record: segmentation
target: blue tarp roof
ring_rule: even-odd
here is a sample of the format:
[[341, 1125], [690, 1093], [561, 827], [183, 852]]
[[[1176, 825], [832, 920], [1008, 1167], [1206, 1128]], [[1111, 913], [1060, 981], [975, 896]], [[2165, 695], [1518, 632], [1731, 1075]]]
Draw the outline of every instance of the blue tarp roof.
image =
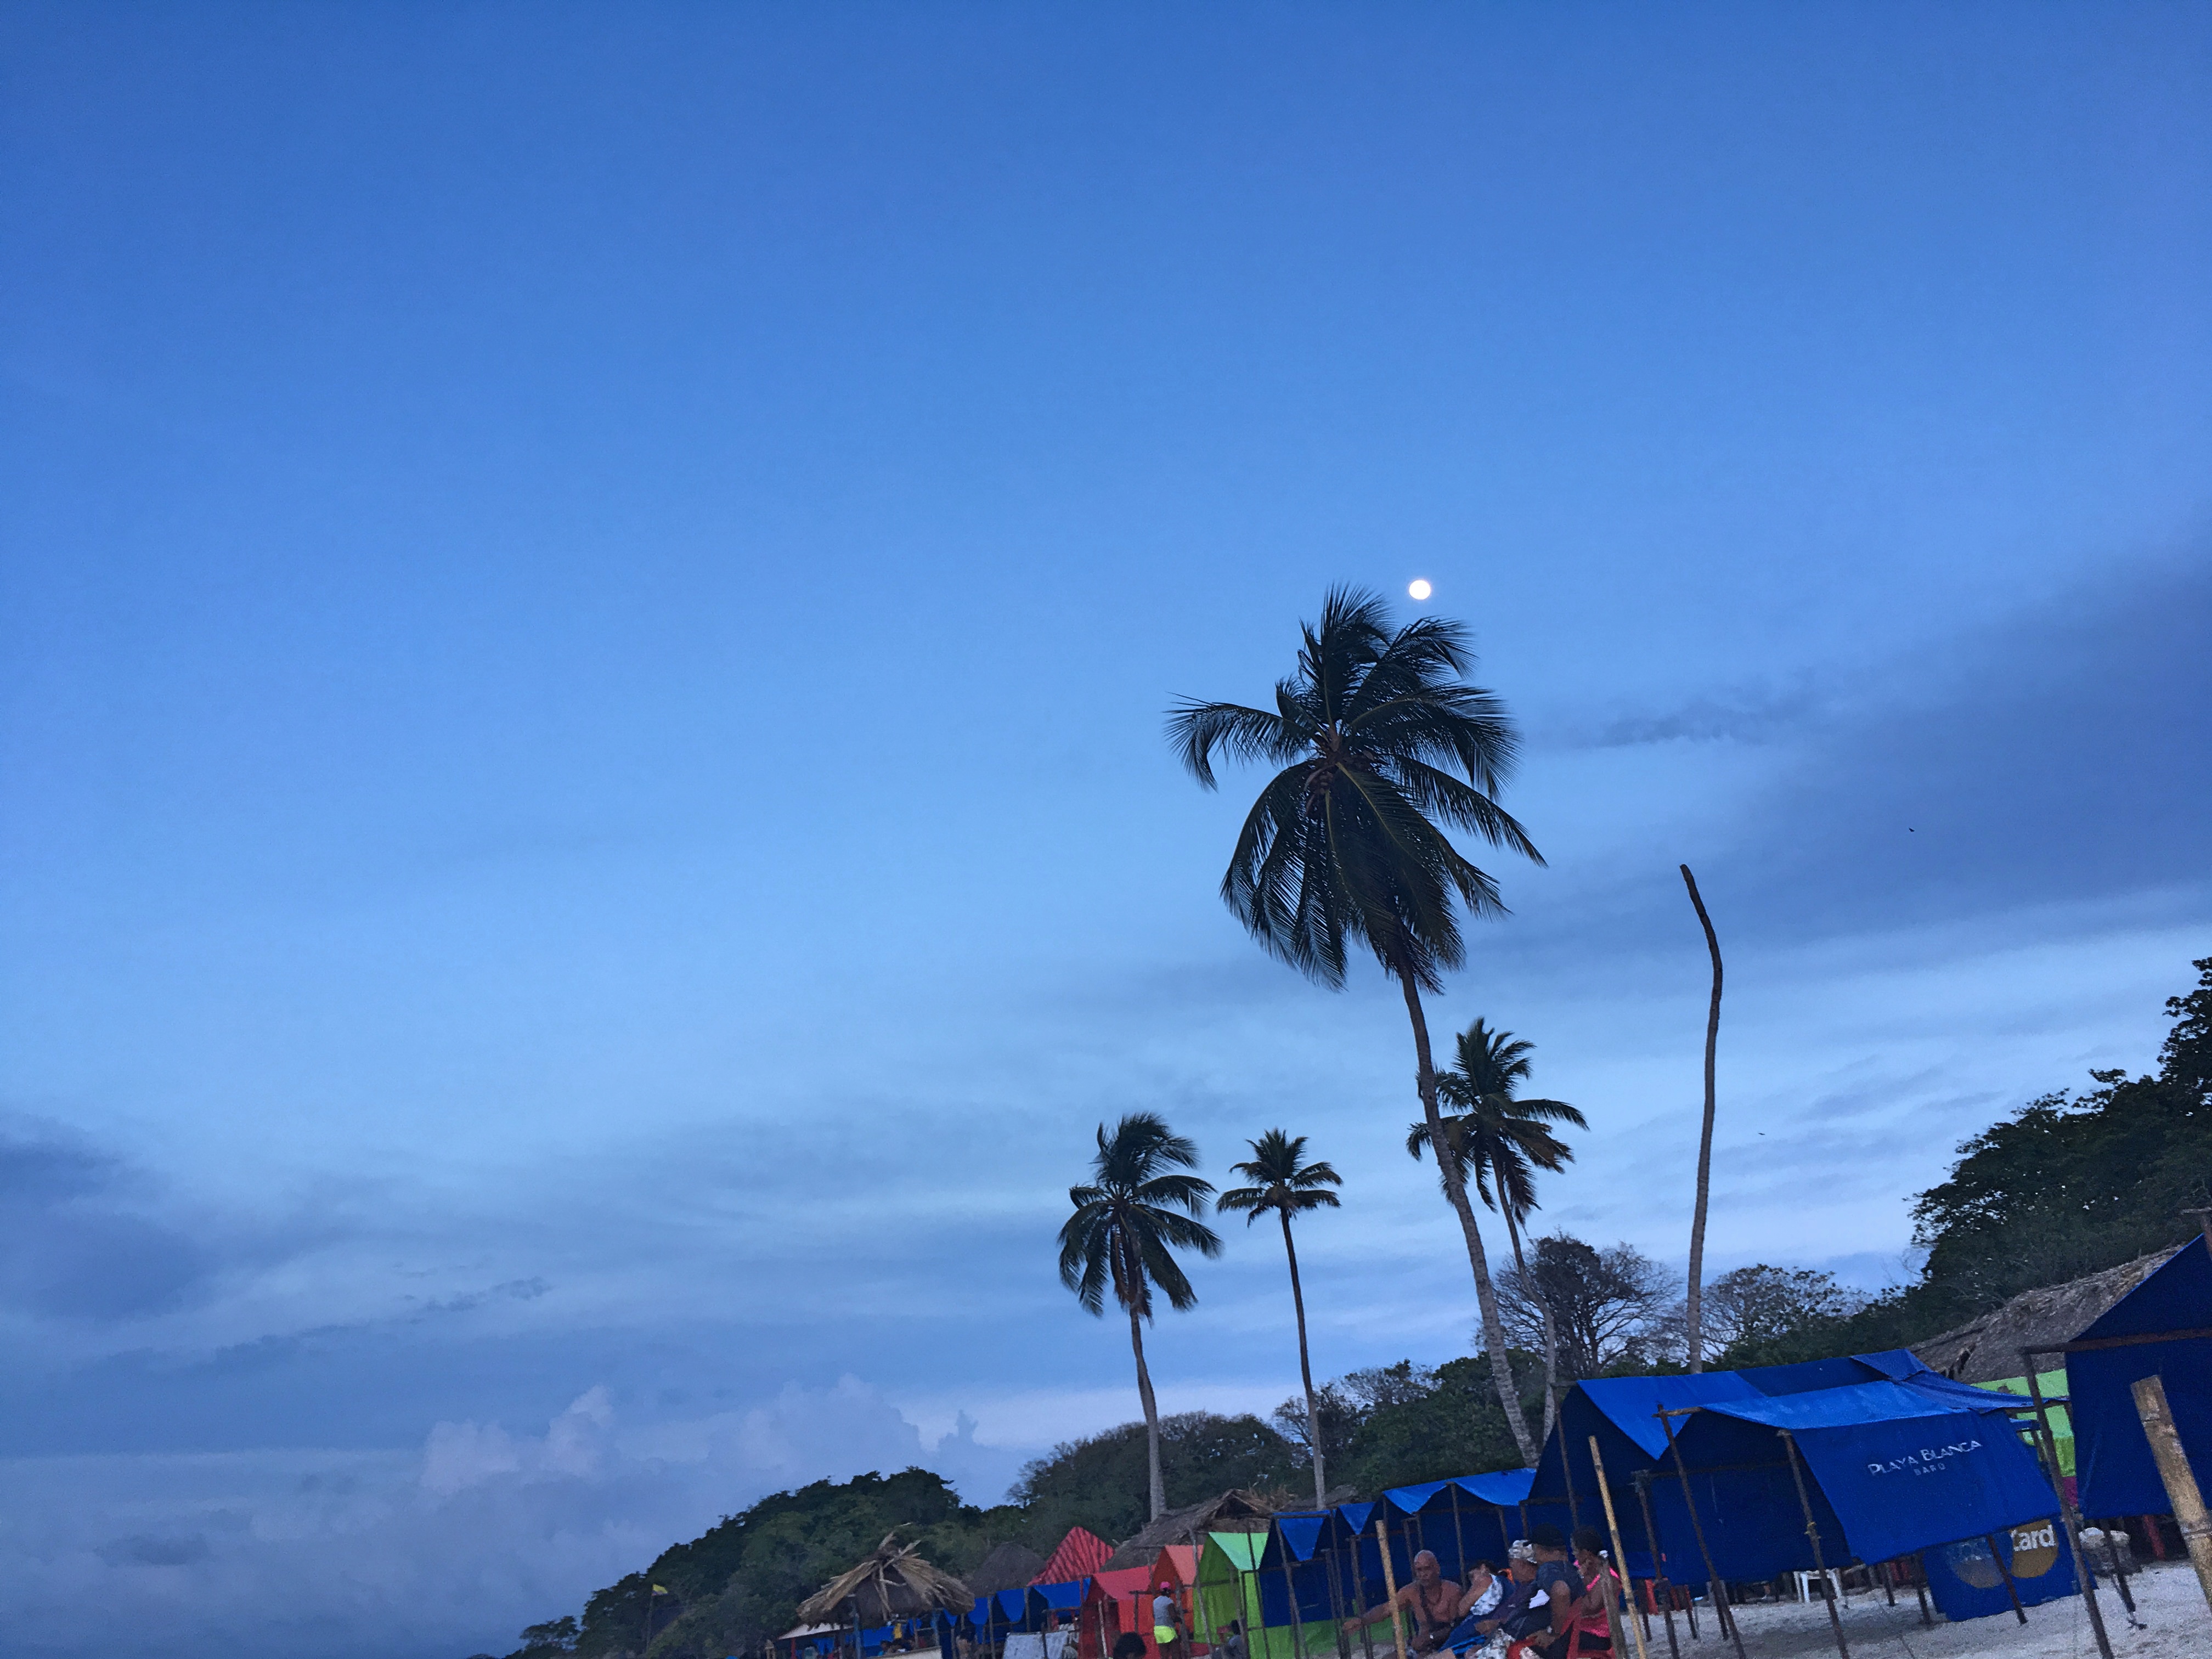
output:
[[[2199, 1338], [2094, 1350], [2066, 1356], [2081, 1510], [2087, 1516], [2167, 1512], [2172, 1506], [2157, 1473], [2132, 1395], [2133, 1382], [2159, 1374], [2186, 1455], [2203, 1481], [2212, 1467], [2212, 1339]], [[2201, 1237], [2184, 1245], [2077, 1338], [2080, 1341], [2212, 1328], [2212, 1246]]]
[[1888, 1380], [1929, 1394], [1954, 1407], [1977, 1407], [1994, 1397], [2002, 1404], [2018, 1405], [2018, 1398], [1955, 1382], [1931, 1372], [1905, 1349], [1794, 1364], [1725, 1371], [1585, 1380], [1568, 1390], [1553, 1436], [1547, 1439], [1533, 1479], [1530, 1501], [1565, 1502], [1571, 1475], [1577, 1498], [1598, 1496], [1587, 1447], [1588, 1436], [1597, 1434], [1609, 1474], [1617, 1480], [1664, 1461], [1667, 1436], [1656, 1413], [1747, 1399], [1778, 1397]]
[[1046, 1604], [1055, 1611], [1063, 1612], [1079, 1607], [1083, 1603], [1091, 1581], [1087, 1577], [1073, 1580], [1030, 1586], [1031, 1591], [1042, 1598]]
[[1454, 1489], [1466, 1496], [1498, 1507], [1512, 1508], [1526, 1498], [1536, 1472], [1533, 1468], [1444, 1480], [1387, 1490], [1383, 1495], [1397, 1510], [1407, 1513], [1419, 1513], [1437, 1497]]
[[2034, 1455], [2014, 1431], [2009, 1417], [1992, 1405], [1951, 1405], [1905, 1382], [1884, 1381], [1796, 1395], [1717, 1402], [1692, 1415], [1678, 1432], [1683, 1460], [1694, 1474], [1712, 1471], [1717, 1507], [1739, 1508], [1753, 1502], [1771, 1511], [1772, 1531], [1785, 1535], [1803, 1562], [1785, 1559], [1774, 1571], [1810, 1563], [1810, 1547], [1802, 1535], [1802, 1511], [1778, 1430], [1792, 1435], [1807, 1466], [1808, 1492], [1827, 1540], [1827, 1559], [1882, 1560], [2043, 1517], [2056, 1507], [2056, 1498]]

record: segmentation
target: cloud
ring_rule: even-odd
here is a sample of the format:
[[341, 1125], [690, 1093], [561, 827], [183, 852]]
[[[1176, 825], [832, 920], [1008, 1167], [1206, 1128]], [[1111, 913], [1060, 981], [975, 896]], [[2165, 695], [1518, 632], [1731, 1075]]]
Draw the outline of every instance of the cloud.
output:
[[140, 1180], [117, 1158], [94, 1150], [59, 1127], [20, 1121], [0, 1130], [0, 1307], [19, 1313], [76, 1321], [112, 1322], [164, 1312], [181, 1305], [204, 1289], [217, 1266], [210, 1250], [186, 1233], [137, 1212]]
[[177, 1659], [447, 1659], [473, 1648], [504, 1652], [523, 1624], [580, 1609], [586, 1595], [767, 1492], [805, 1480], [994, 1459], [1010, 1476], [1018, 1452], [975, 1446], [971, 1421], [931, 1443], [879, 1392], [848, 1377], [825, 1389], [789, 1386], [744, 1408], [696, 1420], [624, 1425], [605, 1386], [588, 1389], [532, 1434], [494, 1423], [439, 1422], [416, 1452], [253, 1451], [218, 1455], [15, 1460], [0, 1467], [15, 1499], [0, 1527], [0, 1612], [14, 1651], [46, 1659], [137, 1650], [153, 1629]]

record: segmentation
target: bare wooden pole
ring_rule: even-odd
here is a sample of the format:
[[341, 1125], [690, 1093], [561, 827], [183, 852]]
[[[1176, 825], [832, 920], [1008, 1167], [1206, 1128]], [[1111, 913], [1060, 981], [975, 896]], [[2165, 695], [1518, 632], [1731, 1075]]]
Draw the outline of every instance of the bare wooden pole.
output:
[[[1607, 1480], [1597, 1436], [1589, 1437], [1589, 1444], [1613, 1547], [1614, 1563], [1619, 1566], [1624, 1584], [1626, 1581], [1626, 1555], [1612, 1495]], [[1638, 1659], [1648, 1659], [1648, 1650], [1641, 1626], [1633, 1617], [1625, 1617], [1623, 1622], [1627, 1623], [1634, 1638]], [[1611, 1583], [1606, 1584], [1606, 1597], [1609, 1609], [1613, 1605], [1613, 1591]]]
[[1788, 1431], [1778, 1431], [1788, 1456], [1815, 1565], [1815, 1571], [1841, 1659], [1849, 1659], [1849, 1652], [1836, 1604], [1837, 1598], [1831, 1595], [1818, 1529], [1813, 1514], [1793, 1437]]
[[1375, 1526], [1395, 1651], [1397, 1659], [1407, 1659], [1406, 1644], [1396, 1600], [1397, 1591], [1389, 1550], [1389, 1543], [1382, 1505], [1378, 1505]]
[[1723, 961], [1716, 933], [1690, 868], [1685, 864], [1679, 866], [1708, 945], [1713, 969], [1704, 1060], [1704, 1109], [1697, 1171], [1686, 1291], [1687, 1363], [1692, 1374], [1701, 1373], [1704, 1362], [1702, 1321], [1702, 1268], [1710, 1189], [1711, 1160], [1716, 1115], [1716, 1068], [1717, 1034], [1723, 992]]
[[2212, 1604], [2212, 1522], [2176, 1429], [2161, 1376], [2155, 1375], [2135, 1382], [2132, 1390], [2139, 1415], [2185, 1547], [2209, 1606]]
[[1660, 1605], [1669, 1645], [1670, 1659], [1680, 1659], [1679, 1644], [1673, 1620], [1672, 1583], [1666, 1574], [1650, 1501], [1648, 1474], [1639, 1471], [1632, 1476], [1632, 1483], [1637, 1494], [1646, 1531], [1647, 1543], [1653, 1559], [1652, 1596]]
[[1725, 1590], [1711, 1555], [1692, 1491], [1688, 1474], [1668, 1414], [1662, 1410], [1658, 1413], [1681, 1482], [1683, 1495], [1704, 1563], [1706, 1566], [1716, 1620], [1733, 1643], [1738, 1659], [1746, 1659], [1741, 1638], [1729, 1609]]
[[[2035, 1352], [2023, 1348], [2021, 1354], [2047, 1465], [2061, 1510], [2061, 1522], [2065, 1529], [2078, 1587], [2085, 1603], [2101, 1659], [2112, 1659], [2112, 1652], [2090, 1572], [2080, 1546], [2079, 1534], [2082, 1525], [2075, 1498], [2069, 1493], [2062, 1473], [2046, 1401], [2041, 1390]], [[1925, 1620], [1925, 1594], [1922, 1591], [1922, 1601]]]
[[1290, 1553], [1285, 1539], [1281, 1562], [1282, 1572], [1286, 1595], [1287, 1613], [1291, 1621], [1291, 1647], [1297, 1659], [1306, 1659], [1300, 1613], [1290, 1562]]

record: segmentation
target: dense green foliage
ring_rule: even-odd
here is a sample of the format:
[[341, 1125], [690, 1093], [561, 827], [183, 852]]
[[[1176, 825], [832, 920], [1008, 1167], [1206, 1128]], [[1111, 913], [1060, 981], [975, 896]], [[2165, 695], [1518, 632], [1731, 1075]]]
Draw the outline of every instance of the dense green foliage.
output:
[[[1487, 1357], [1475, 1355], [1431, 1367], [1407, 1360], [1349, 1373], [1318, 1389], [1323, 1456], [1333, 1490], [1372, 1497], [1389, 1487], [1454, 1475], [1522, 1467], [1522, 1461], [1493, 1385]], [[1540, 1413], [1542, 1402], [1541, 1358], [1515, 1350], [1509, 1356], [1525, 1413]], [[1292, 1399], [1277, 1408], [1273, 1419], [1302, 1461], [1305, 1442], [1304, 1401]]]
[[[644, 1639], [650, 1586], [659, 1583], [669, 1591], [653, 1610], [653, 1659], [722, 1659], [791, 1626], [797, 1602], [864, 1556], [895, 1528], [934, 1564], [957, 1573], [980, 1560], [997, 1535], [1004, 1537], [1006, 1518], [966, 1505], [938, 1474], [913, 1468], [895, 1475], [866, 1474], [842, 1483], [823, 1481], [767, 1498], [690, 1542], [665, 1550], [644, 1573], [632, 1574], [591, 1595], [572, 1650], [586, 1656], [635, 1653]], [[551, 1650], [526, 1644], [512, 1659], [537, 1659]], [[540, 1625], [524, 1633], [527, 1638], [552, 1628]]]
[[2118, 1069], [2091, 1073], [2094, 1090], [2044, 1095], [1962, 1145], [1948, 1179], [1919, 1195], [1913, 1208], [1917, 1242], [1929, 1253], [1919, 1281], [1847, 1314], [1816, 1314], [1786, 1329], [1753, 1335], [1728, 1349], [1721, 1364], [1780, 1363], [1911, 1345], [1974, 1317], [2025, 1290], [2068, 1280], [2182, 1242], [2196, 1228], [2182, 1210], [2212, 1204], [2212, 957], [2197, 960], [2197, 987], [2166, 1004], [2174, 1024], [2160, 1049], [2158, 1072], [2130, 1078]]

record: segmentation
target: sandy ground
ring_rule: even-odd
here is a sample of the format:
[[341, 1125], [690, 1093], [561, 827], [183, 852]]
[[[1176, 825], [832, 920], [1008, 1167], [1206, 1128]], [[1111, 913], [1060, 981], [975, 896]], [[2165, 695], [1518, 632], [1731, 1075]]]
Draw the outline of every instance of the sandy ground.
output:
[[[1915, 1600], [1905, 1593], [1893, 1609], [1881, 1595], [1855, 1593], [1838, 1610], [1853, 1659], [2094, 1659], [2097, 1647], [2080, 1596], [2029, 1607], [2025, 1627], [2011, 1613], [1923, 1626]], [[2144, 1629], [2132, 1628], [2115, 1592], [2101, 1580], [2098, 1595], [2116, 1659], [2212, 1659], [2212, 1612], [2185, 1561], [2153, 1565], [2130, 1580]], [[1747, 1659], [1814, 1659], [1837, 1652], [1823, 1605], [1813, 1604], [1753, 1604], [1739, 1610]], [[1710, 1618], [1701, 1610], [1702, 1641], [1692, 1643], [1680, 1615], [1675, 1622], [1683, 1659], [1733, 1659], [1733, 1649], [1717, 1638]], [[1663, 1627], [1654, 1620], [1650, 1659], [1669, 1659]]]

